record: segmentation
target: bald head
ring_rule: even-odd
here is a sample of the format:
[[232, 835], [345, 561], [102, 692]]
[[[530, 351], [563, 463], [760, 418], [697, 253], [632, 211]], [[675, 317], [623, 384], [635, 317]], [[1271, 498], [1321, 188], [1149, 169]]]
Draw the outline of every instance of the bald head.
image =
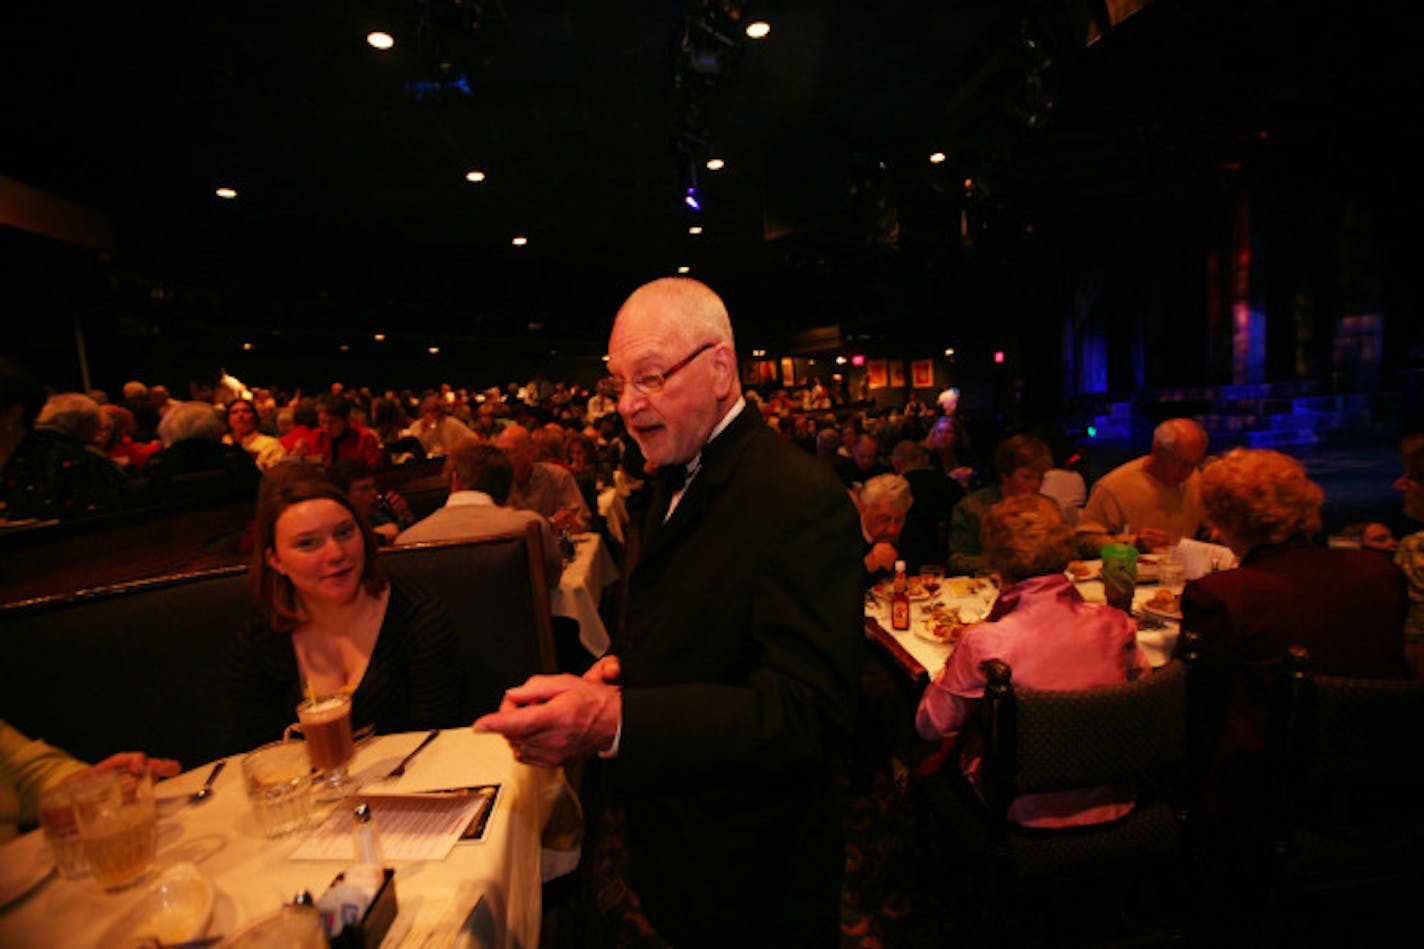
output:
[[1149, 475], [1168, 485], [1177, 485], [1185, 482], [1205, 458], [1208, 445], [1208, 434], [1196, 421], [1188, 418], [1173, 418], [1160, 423], [1154, 431], [1152, 450], [1147, 464]]
[[658, 465], [685, 464], [699, 453], [715, 427], [740, 397], [739, 375], [730, 320], [722, 300], [705, 284], [686, 278], [662, 278], [637, 289], [625, 302], [617, 314], [609, 341], [608, 368], [621, 391], [617, 408], [647, 459]]
[[622, 305], [615, 320], [613, 336], [617, 337], [620, 325], [627, 318], [635, 320], [642, 314], [652, 314], [669, 329], [675, 341], [696, 345], [709, 340], [723, 343], [735, 350], [734, 336], [726, 306], [717, 294], [700, 281], [681, 277], [671, 277], [655, 280], [635, 290]]
[[528, 483], [533, 467], [535, 448], [530, 432], [520, 425], [512, 424], [503, 429], [497, 436], [495, 440], [496, 447], [508, 457], [513, 468], [515, 484], [523, 485]]

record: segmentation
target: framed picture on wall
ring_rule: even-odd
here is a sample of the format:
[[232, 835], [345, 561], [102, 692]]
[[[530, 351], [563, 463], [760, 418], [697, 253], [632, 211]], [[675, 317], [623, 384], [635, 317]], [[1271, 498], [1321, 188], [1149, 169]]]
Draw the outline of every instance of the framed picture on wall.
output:
[[889, 383], [891, 387], [898, 388], [902, 388], [905, 386], [904, 363], [900, 360], [894, 360], [889, 363]]
[[887, 386], [887, 365], [885, 360], [870, 360], [865, 363], [867, 376], [871, 388], [882, 388]]
[[912, 387], [917, 388], [934, 388], [934, 376], [932, 360], [914, 360], [911, 364], [911, 371]]

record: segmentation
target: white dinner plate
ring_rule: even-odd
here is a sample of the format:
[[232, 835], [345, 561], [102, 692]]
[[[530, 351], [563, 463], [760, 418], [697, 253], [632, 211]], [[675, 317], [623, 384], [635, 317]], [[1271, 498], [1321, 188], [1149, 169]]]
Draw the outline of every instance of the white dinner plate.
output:
[[193, 863], [181, 863], [166, 869], [140, 901], [111, 926], [99, 944], [105, 946], [128, 947], [146, 945], [145, 940], [156, 938], [163, 944], [183, 943], [201, 938], [204, 934], [212, 912], [214, 893], [211, 883]]
[[1175, 622], [1181, 622], [1183, 618], [1181, 611], [1164, 611], [1151, 608], [1144, 605], [1137, 608], [1142, 612], [1160, 620]]
[[49, 877], [55, 871], [50, 849], [41, 832], [35, 832], [10, 842], [0, 852], [0, 909], [23, 897]]

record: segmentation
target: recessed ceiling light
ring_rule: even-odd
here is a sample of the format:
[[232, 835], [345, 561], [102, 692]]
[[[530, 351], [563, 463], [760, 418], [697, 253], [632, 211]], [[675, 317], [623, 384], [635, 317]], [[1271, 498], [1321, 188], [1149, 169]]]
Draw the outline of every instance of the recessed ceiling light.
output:
[[350, 350], [349, 344], [341, 344], [338, 349], [343, 352], [346, 352]]
[[767, 36], [771, 29], [770, 24], [764, 21], [755, 21], [747, 25], [745, 32], [748, 37], [752, 39], [761, 39]]
[[384, 51], [391, 49], [394, 45], [394, 39], [390, 34], [383, 31], [373, 31], [367, 34], [366, 38], [367, 44], [378, 50]]
[[515, 246], [525, 246], [528, 242], [526, 236], [517, 236], [512, 239], [512, 244]]
[[430, 346], [427, 351], [429, 354], [434, 355], [440, 353], [440, 347], [436, 346]]
[[841, 355], [836, 357], [835, 361], [837, 365], [842, 365], [846, 364], [847, 360], [845, 356]]
[[466, 180], [473, 183], [478, 183], [485, 180], [485, 173], [477, 170], [470, 170], [465, 176]]
[[680, 274], [685, 274], [689, 273], [691, 268], [686, 265], [682, 265], [677, 268], [677, 272]]
[[245, 351], [251, 351], [254, 347], [253, 343], [249, 342], [242, 343], [242, 349]]
[[758, 358], [764, 357], [766, 354], [766, 350], [762, 349], [754, 349], [752, 352], [753, 357]]
[[706, 163], [707, 169], [711, 171], [719, 171], [725, 167], [725, 160], [715, 157], [709, 159]]
[[382, 342], [386, 340], [386, 335], [382, 333], [373, 334], [373, 340], [377, 342]]
[[936, 151], [929, 156], [929, 162], [936, 164], [943, 163], [946, 159], [945, 153], [941, 151]]
[[702, 226], [694, 225], [688, 228], [688, 233], [691, 235], [699, 235], [703, 233], [703, 229]]
[[956, 351], [953, 347], [945, 349], [944, 354], [947, 357], [953, 357]]
[[232, 188], [224, 186], [225, 187], [220, 187], [215, 190], [215, 195], [226, 200], [231, 200], [237, 198], [237, 191]]

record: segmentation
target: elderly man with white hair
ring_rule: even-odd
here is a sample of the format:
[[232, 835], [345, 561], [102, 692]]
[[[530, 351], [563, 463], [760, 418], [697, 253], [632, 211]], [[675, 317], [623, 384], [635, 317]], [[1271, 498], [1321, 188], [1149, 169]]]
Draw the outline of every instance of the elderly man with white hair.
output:
[[1159, 550], [1196, 535], [1203, 525], [1199, 468], [1207, 453], [1208, 435], [1192, 418], [1173, 418], [1156, 426], [1150, 453], [1121, 465], [1096, 482], [1084, 507], [1076, 529], [1079, 549], [1083, 556], [1096, 556], [1101, 546], [1117, 539], [1133, 539], [1142, 551]]
[[883, 474], [870, 478], [861, 490], [857, 502], [865, 551], [862, 561], [864, 566], [864, 580], [867, 586], [892, 571], [897, 560], [906, 559], [897, 547], [913, 500], [909, 483], [904, 477], [894, 474]]
[[[43, 391], [36, 379], [14, 364], [0, 364], [0, 443], [9, 449], [0, 453], [0, 520], [19, 520], [27, 518], [71, 518], [114, 511], [122, 505], [119, 469], [94, 443], [103, 422], [100, 407], [94, 400], [80, 393], [61, 393], [43, 401]], [[40, 407], [31, 429], [29, 412]]]
[[[663, 278], [634, 291], [617, 315], [609, 342], [609, 383], [632, 436], [659, 473], [642, 550], [628, 582], [627, 617], [613, 648], [583, 678], [539, 676], [508, 692], [498, 713], [476, 720], [474, 728], [504, 734], [524, 763], [554, 767], [598, 752], [603, 771], [585, 776], [584, 787], [606, 788], [622, 816], [628, 882], [657, 937], [681, 949], [729, 946], [815, 947], [838, 945], [840, 892], [845, 860], [834, 768], [857, 704], [863, 618], [854, 509], [838, 479], [806, 453], [777, 436], [741, 395], [740, 370], [726, 306], [709, 287], [688, 278]], [[600, 945], [599, 932], [580, 933], [583, 945]]]

